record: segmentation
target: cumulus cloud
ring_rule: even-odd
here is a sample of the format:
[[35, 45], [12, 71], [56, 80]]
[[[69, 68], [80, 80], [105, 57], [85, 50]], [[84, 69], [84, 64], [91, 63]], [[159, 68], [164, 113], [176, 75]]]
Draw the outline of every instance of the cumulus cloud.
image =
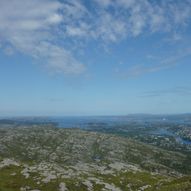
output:
[[[4, 0], [0, 0], [0, 41], [5, 44], [9, 44], [18, 51], [33, 57], [38, 60], [44, 61], [48, 65], [46, 66], [50, 68], [57, 72], [72, 73], [79, 73], [84, 72], [85, 66], [77, 61], [74, 57], [71, 52], [66, 50], [64, 47], [60, 46], [56, 43], [57, 38], [56, 35], [59, 25], [62, 21], [63, 23], [64, 15], [60, 12], [64, 10], [64, 5], [57, 1], [43, 0], [23, 0], [12, 0], [8, 1]], [[6, 53], [8, 51], [5, 49]]]
[[[32, 57], [38, 60], [42, 60], [47, 63], [47, 67], [51, 68], [57, 72], [70, 73], [82, 73], [85, 69], [85, 64], [80, 63], [73, 51], [72, 44], [68, 46], [69, 43], [75, 40], [81, 42], [85, 40], [96, 41], [102, 44], [108, 43], [118, 42], [124, 39], [133, 38], [145, 33], [164, 32], [170, 32], [174, 33], [183, 27], [186, 27], [191, 17], [191, 2], [188, 0], [183, 1], [179, 0], [174, 1], [168, 0], [155, 1], [143, 0], [95, 0], [85, 3], [81, 0], [63, 0], [65, 1], [51, 0], [0, 0], [0, 44], [5, 44], [0, 48], [8, 47], [12, 48], [4, 51], [9, 53], [15, 50]], [[143, 70], [151, 72], [156, 68], [150, 67]], [[157, 68], [166, 67], [158, 64]], [[137, 70], [141, 72], [142, 68]]]
[[[116, 18], [118, 18], [118, 21], [123, 22], [123, 33], [125, 33], [125, 37], [130, 36], [137, 36], [141, 34], [146, 31], [147, 32], [169, 32], [175, 30], [181, 26], [185, 25], [190, 22], [191, 14], [191, 4], [189, 0], [181, 1], [162, 0], [160, 1], [138, 0], [103, 0], [105, 1], [98, 0], [94, 0], [102, 10], [110, 13], [112, 18], [109, 22], [116, 22]], [[115, 27], [114, 29], [107, 28], [110, 33], [112, 29], [113, 35], [117, 36], [116, 30], [119, 28]], [[108, 11], [111, 9], [111, 12]], [[124, 35], [121, 36], [124, 37]]]

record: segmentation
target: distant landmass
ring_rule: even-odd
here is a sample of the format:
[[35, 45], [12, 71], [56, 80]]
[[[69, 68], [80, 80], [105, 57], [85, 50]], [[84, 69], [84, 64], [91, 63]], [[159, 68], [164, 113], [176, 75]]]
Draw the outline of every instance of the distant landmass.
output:
[[66, 117], [33, 117], [5, 118], [0, 120], [0, 190], [5, 191], [73, 191], [77, 190], [82, 191], [126, 191], [130, 190], [135, 191], [153, 191], [157, 190], [162, 191], [187, 191], [191, 189], [191, 114], [183, 114], [181, 115], [139, 115], [117, 116]]

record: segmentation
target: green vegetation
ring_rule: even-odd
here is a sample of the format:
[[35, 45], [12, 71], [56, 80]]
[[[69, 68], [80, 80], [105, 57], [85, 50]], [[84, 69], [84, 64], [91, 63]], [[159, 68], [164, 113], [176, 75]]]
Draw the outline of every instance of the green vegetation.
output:
[[0, 191], [27, 191], [31, 190], [50, 191], [56, 190], [61, 191], [93, 191], [109, 190], [118, 191], [153, 191], [157, 190], [162, 191], [189, 191], [191, 187], [191, 173], [190, 152], [181, 152], [169, 151], [128, 138], [116, 135], [85, 131], [77, 129], [60, 129], [53, 126], [37, 125], [23, 126], [15, 127], [0, 127]]

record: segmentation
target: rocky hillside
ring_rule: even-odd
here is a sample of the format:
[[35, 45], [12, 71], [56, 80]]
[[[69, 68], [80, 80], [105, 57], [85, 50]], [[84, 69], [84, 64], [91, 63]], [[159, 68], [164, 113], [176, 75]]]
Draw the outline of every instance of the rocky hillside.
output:
[[123, 138], [119, 136], [93, 132], [89, 132], [77, 129], [64, 129], [56, 128], [51, 125], [35, 125], [11, 127], [11, 126], [0, 126], [0, 191], [26, 191], [31, 190], [49, 191], [58, 190], [62, 191], [89, 190], [91, 191], [104, 190], [120, 191], [137, 190], [141, 191], [148, 190], [189, 190], [191, 187], [191, 164], [188, 155], [176, 152], [172, 152], [164, 150], [127, 138]]

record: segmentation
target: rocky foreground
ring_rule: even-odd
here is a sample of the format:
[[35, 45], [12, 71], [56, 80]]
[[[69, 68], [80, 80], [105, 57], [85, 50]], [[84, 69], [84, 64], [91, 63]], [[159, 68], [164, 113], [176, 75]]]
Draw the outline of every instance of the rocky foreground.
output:
[[187, 191], [191, 190], [191, 161], [187, 153], [172, 152], [160, 149], [128, 138], [124, 138], [117, 136], [93, 132], [89, 132], [77, 129], [60, 129], [50, 125], [34, 125], [11, 127], [12, 126], [1, 125], [0, 130], [0, 191], [93, 191], [129, 191], [149, 191], [154, 190], [165, 191]]

